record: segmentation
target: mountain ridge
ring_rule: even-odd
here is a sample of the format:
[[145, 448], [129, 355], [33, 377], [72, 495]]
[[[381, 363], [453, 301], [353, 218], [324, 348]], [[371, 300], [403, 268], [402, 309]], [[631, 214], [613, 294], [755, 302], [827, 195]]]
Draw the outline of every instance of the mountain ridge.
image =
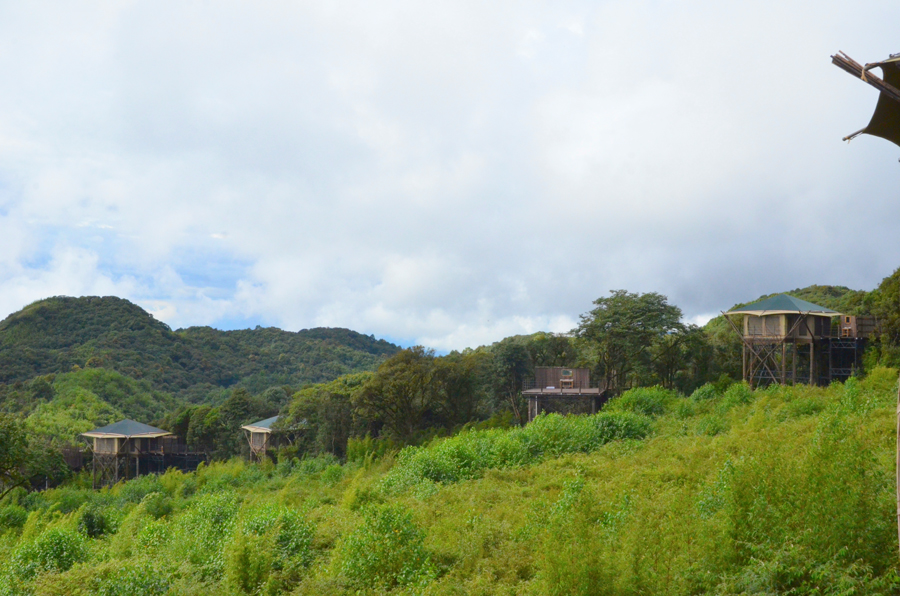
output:
[[174, 330], [128, 300], [116, 297], [71, 297], [57, 296], [34, 302], [0, 321], [0, 383], [24, 382], [37, 376], [71, 371], [75, 368], [107, 368], [136, 379], [146, 379], [156, 389], [198, 401], [204, 392], [241, 385], [254, 393], [276, 385], [298, 386], [309, 383], [326, 382], [343, 374], [373, 369], [385, 358], [401, 349], [392, 343], [343, 328], [315, 328], [292, 332], [272, 327], [226, 331], [200, 326]]

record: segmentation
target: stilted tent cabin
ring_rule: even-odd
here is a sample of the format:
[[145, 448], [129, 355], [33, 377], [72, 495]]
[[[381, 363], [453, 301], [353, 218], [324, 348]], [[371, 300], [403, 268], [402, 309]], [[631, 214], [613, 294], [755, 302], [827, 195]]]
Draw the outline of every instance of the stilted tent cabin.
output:
[[[872, 317], [849, 317], [835, 311], [786, 294], [780, 294], [775, 296], [722, 313], [742, 339], [743, 379], [753, 386], [781, 383], [826, 384], [833, 380], [844, 380], [858, 367], [864, 338], [856, 331], [863, 326], [857, 324], [857, 320], [868, 321]], [[841, 316], [840, 329], [833, 329], [832, 320]], [[845, 320], [854, 324], [852, 332], [843, 330]]]
[[161, 438], [171, 436], [170, 432], [131, 420], [127, 419], [82, 434], [81, 436], [90, 439], [93, 455], [93, 483], [95, 487], [115, 484], [120, 480], [150, 472], [152, 467], [158, 467], [158, 461], [162, 456]]
[[245, 432], [250, 447], [251, 457], [261, 460], [268, 449], [274, 446], [272, 425], [278, 420], [279, 416], [275, 416], [270, 418], [252, 423], [241, 427]]
[[528, 418], [529, 422], [544, 412], [554, 412], [564, 414], [595, 414], [607, 399], [607, 390], [592, 385], [589, 369], [565, 367], [536, 367], [534, 382], [527, 382], [521, 394], [528, 400]]

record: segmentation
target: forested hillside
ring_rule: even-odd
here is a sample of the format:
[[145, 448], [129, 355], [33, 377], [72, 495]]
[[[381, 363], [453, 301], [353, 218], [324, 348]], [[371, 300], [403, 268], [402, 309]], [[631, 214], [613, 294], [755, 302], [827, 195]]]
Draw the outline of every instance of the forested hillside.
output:
[[396, 352], [400, 347], [345, 329], [311, 329], [294, 333], [272, 328], [224, 331], [202, 326], [173, 331], [139, 307], [123, 299], [112, 297], [56, 297], [36, 302], [0, 321], [0, 384], [24, 382], [41, 375], [69, 372], [76, 368], [102, 368], [115, 371], [137, 380], [146, 380], [153, 389], [197, 402], [204, 401], [208, 393], [218, 388], [243, 387], [254, 393], [279, 385], [301, 386], [308, 383], [329, 381], [343, 374], [373, 369], [386, 357]]
[[[0, 595], [316, 594], [359, 594], [686, 595], [882, 595], [899, 593], [893, 466], [897, 369], [876, 368], [865, 378], [823, 388], [774, 386], [753, 392], [743, 383], [701, 386], [689, 396], [657, 387], [629, 390], [592, 417], [543, 416], [526, 427], [465, 430], [452, 436], [380, 456], [372, 440], [353, 440], [344, 463], [330, 454], [253, 465], [237, 459], [202, 467], [196, 473], [147, 476], [99, 492], [88, 489], [83, 478], [58, 489], [29, 493], [19, 488], [0, 501]], [[331, 389], [353, 392], [353, 383]]]

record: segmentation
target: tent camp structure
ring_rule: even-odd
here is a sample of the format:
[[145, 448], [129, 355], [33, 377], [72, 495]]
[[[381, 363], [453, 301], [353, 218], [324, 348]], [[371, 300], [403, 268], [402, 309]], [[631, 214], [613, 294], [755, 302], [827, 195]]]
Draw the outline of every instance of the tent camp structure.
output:
[[[789, 384], [800, 383], [819, 384], [849, 377], [858, 368], [864, 340], [874, 326], [872, 317], [855, 317], [785, 294], [780, 294], [744, 306], [736, 307], [723, 314], [742, 340], [742, 368], [744, 380], [754, 386], [774, 383]], [[837, 326], [832, 322], [840, 316]]]
[[119, 481], [149, 473], [160, 473], [171, 467], [187, 471], [195, 469], [200, 462], [207, 459], [207, 455], [190, 448], [168, 431], [129, 419], [124, 420], [81, 434], [85, 439], [89, 439], [92, 453], [93, 484], [95, 488], [112, 485]]
[[161, 453], [160, 437], [171, 436], [170, 432], [128, 419], [124, 420], [81, 434], [84, 438], [91, 439], [93, 466], [94, 487], [114, 484], [120, 480], [149, 471], [152, 458]]

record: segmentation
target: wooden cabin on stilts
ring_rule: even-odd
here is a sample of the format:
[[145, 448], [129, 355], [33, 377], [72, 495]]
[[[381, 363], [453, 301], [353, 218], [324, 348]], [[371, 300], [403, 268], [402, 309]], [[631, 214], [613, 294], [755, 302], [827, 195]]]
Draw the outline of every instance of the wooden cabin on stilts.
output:
[[131, 420], [127, 419], [80, 435], [91, 440], [93, 476], [93, 488], [113, 485], [119, 481], [157, 470], [160, 464], [158, 460], [163, 456], [160, 438], [171, 436], [170, 432]]
[[[873, 317], [851, 316], [784, 294], [772, 297], [722, 313], [742, 341], [742, 363], [743, 379], [753, 387], [773, 384], [827, 384], [834, 380], [846, 380], [859, 368], [865, 341], [875, 330], [876, 323]], [[840, 316], [837, 326], [832, 322]]]
[[522, 394], [528, 403], [528, 421], [530, 422], [542, 413], [579, 414], [596, 414], [608, 398], [606, 389], [591, 385], [590, 370], [583, 368], [559, 367], [536, 367], [534, 381], [525, 383]]
[[279, 418], [279, 416], [275, 416], [270, 418], [252, 423], [241, 427], [245, 434], [250, 448], [251, 458], [260, 462], [265, 455], [268, 449], [275, 447], [274, 434], [272, 426]]

